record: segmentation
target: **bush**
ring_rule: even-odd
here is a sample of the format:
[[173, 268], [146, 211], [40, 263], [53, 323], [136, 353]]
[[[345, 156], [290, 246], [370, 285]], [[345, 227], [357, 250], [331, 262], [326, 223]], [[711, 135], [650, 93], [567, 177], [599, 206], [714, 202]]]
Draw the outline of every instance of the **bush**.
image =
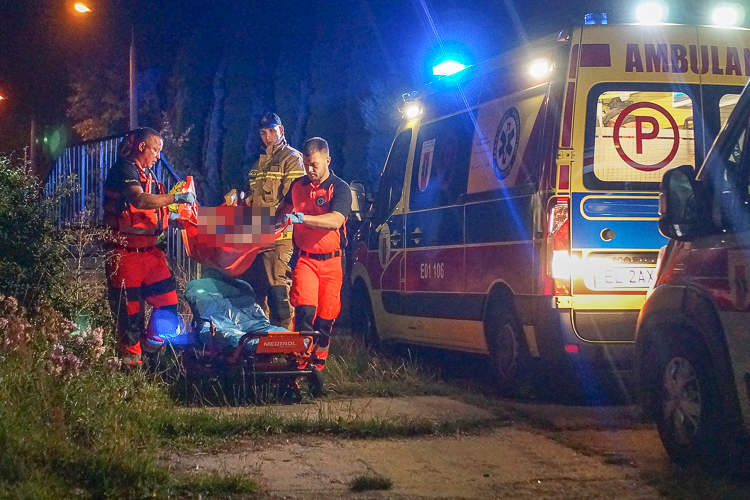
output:
[[[139, 371], [123, 373], [115, 356], [104, 283], [104, 254], [99, 243], [108, 236], [82, 220], [59, 232], [47, 218], [56, 200], [43, 198], [38, 182], [24, 170], [23, 165], [0, 155], [0, 355], [0, 498], [121, 498], [222, 496], [255, 491], [254, 483], [244, 478], [171, 474], [158, 460], [161, 445], [158, 422], [175, 411], [163, 386]], [[89, 319], [86, 328], [70, 320], [83, 316]]]
[[70, 334], [77, 326], [46, 304], [29, 313], [14, 298], [0, 296], [0, 447], [3, 451], [0, 461], [0, 491], [13, 492], [13, 496], [28, 496], [54, 498], [74, 488], [82, 489], [90, 495], [102, 497], [137, 497], [151, 492], [153, 485], [164, 481], [154, 459], [148, 453], [155, 440], [148, 424], [149, 413], [166, 406], [166, 400], [155, 387], [144, 384], [134, 387], [132, 378], [114, 371], [118, 366], [105, 356], [107, 349], [101, 329]]
[[51, 201], [43, 197], [40, 184], [35, 177], [27, 173], [26, 165], [21, 161], [0, 155], [0, 294], [13, 296], [26, 306], [34, 305], [38, 300], [50, 297], [54, 294], [54, 288], [60, 284], [65, 267], [65, 249], [60, 243], [60, 239], [48, 217]]

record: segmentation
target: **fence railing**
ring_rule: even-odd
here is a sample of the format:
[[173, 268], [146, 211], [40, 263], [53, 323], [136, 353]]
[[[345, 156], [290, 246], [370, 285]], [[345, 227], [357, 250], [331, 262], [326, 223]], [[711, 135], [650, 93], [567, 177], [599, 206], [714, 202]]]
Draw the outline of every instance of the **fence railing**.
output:
[[[85, 142], [67, 148], [55, 162], [48, 176], [45, 187], [45, 195], [58, 197], [53, 217], [57, 227], [63, 227], [81, 219], [84, 215], [95, 224], [103, 224], [104, 214], [104, 184], [109, 170], [114, 164], [117, 158], [117, 151], [123, 135]], [[199, 267], [187, 256], [180, 231], [169, 227], [166, 233], [167, 255], [172, 262], [188, 274], [187, 279], [198, 278]], [[169, 191], [181, 178], [162, 153], [160, 160], [153, 167], [155, 176]]]

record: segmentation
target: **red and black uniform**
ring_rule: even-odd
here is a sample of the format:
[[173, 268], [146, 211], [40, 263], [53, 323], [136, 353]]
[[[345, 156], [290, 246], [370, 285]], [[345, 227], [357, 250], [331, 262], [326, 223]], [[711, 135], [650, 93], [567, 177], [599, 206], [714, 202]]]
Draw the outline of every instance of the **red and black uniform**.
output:
[[105, 224], [115, 231], [123, 240], [123, 244], [114, 246], [112, 258], [107, 263], [109, 302], [117, 321], [117, 336], [119, 354], [125, 363], [136, 364], [141, 362], [141, 340], [145, 333], [143, 305], [144, 301], [156, 308], [176, 310], [177, 298], [174, 279], [167, 265], [164, 253], [154, 246], [158, 237], [167, 227], [169, 219], [167, 207], [152, 209], [139, 209], [127, 202], [126, 192], [130, 187], [140, 185], [144, 192], [150, 194], [165, 194], [164, 186], [155, 178], [151, 169], [145, 169], [131, 160], [120, 158], [111, 169], [105, 182], [104, 213]]
[[[312, 228], [302, 224], [296, 224], [293, 233], [293, 243], [298, 256], [292, 275], [292, 285], [289, 299], [295, 308], [295, 331], [314, 330], [330, 333], [334, 322], [341, 309], [340, 297], [343, 278], [342, 258], [346, 244], [345, 225], [335, 230], [328, 230]], [[348, 184], [330, 172], [330, 176], [316, 187], [307, 176], [298, 179], [293, 182], [285, 201], [293, 206], [293, 212], [308, 215], [321, 215], [337, 211], [347, 219], [351, 208], [351, 192]], [[320, 353], [318, 358], [325, 359]]]

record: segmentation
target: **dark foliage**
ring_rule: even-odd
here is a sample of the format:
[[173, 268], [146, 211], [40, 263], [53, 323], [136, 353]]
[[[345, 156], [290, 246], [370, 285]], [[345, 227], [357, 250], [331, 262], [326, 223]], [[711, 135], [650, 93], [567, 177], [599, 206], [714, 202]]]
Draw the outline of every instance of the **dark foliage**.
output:
[[26, 172], [24, 162], [6, 157], [0, 157], [0, 294], [14, 296], [23, 304], [29, 306], [44, 298], [53, 296], [55, 287], [60, 281], [65, 265], [65, 251], [53, 226], [47, 216], [51, 201], [44, 199], [37, 179]]

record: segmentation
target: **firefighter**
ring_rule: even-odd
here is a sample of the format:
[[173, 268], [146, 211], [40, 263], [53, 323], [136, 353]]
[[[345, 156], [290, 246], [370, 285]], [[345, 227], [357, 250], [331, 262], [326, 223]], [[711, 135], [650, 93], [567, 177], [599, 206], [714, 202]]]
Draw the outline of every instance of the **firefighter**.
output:
[[[302, 156], [299, 151], [289, 146], [284, 135], [284, 128], [278, 115], [269, 112], [262, 116], [259, 125], [259, 132], [266, 149], [253, 166], [249, 174], [249, 192], [244, 200], [238, 200], [235, 188], [224, 196], [227, 205], [242, 204], [249, 206], [266, 208], [270, 210], [268, 215], [272, 215], [288, 193], [290, 186], [294, 180], [304, 175]], [[292, 311], [289, 301], [290, 274], [291, 270], [289, 265], [293, 251], [291, 230], [283, 234], [271, 247], [262, 249], [258, 254], [250, 268], [241, 277], [253, 287], [258, 303], [264, 308], [268, 307], [269, 319], [273, 325], [285, 328], [291, 328]]]
[[179, 323], [177, 313], [177, 298], [174, 279], [167, 265], [164, 253], [155, 246], [158, 237], [167, 227], [169, 220], [168, 204], [177, 203], [195, 203], [195, 195], [191, 193], [168, 194], [161, 183], [155, 178], [152, 167], [159, 158], [164, 143], [158, 132], [149, 128], [140, 128], [129, 132], [121, 144], [118, 159], [109, 172], [105, 184], [104, 209], [105, 224], [113, 230], [118, 237], [107, 263], [108, 291], [110, 305], [117, 320], [117, 336], [118, 354], [125, 365], [140, 365], [142, 351], [152, 352], [161, 348], [164, 342], [163, 332], [155, 330], [151, 321], [148, 329], [144, 329], [144, 301], [154, 307], [154, 312], [162, 325], [166, 323], [176, 328]]
[[[319, 136], [306, 141], [303, 148], [303, 158], [306, 176], [293, 182], [288, 194], [276, 214], [277, 221], [284, 220], [295, 224], [293, 239], [296, 261], [292, 274], [291, 302], [295, 309], [295, 331], [315, 330], [330, 334], [341, 307], [340, 297], [343, 278], [343, 255], [346, 244], [345, 223], [350, 211], [352, 198], [349, 186], [329, 169], [330, 161], [328, 143]], [[328, 353], [328, 345], [318, 346], [317, 356], [323, 363]]]

